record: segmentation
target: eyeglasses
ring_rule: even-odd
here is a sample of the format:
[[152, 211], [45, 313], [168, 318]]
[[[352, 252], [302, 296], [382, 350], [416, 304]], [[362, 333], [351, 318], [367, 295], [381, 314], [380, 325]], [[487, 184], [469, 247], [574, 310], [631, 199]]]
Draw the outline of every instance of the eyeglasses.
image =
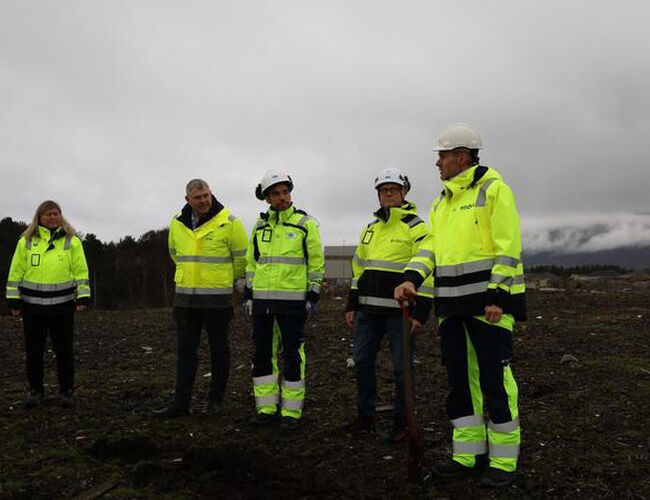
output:
[[394, 186], [389, 186], [391, 187], [381, 187], [379, 191], [380, 195], [389, 194], [395, 194], [400, 192], [402, 188]]

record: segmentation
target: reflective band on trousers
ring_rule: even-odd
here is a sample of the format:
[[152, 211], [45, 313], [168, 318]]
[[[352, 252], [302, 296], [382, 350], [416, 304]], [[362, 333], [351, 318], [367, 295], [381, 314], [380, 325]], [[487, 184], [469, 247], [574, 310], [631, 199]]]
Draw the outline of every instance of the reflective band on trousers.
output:
[[406, 267], [407, 263], [399, 263], [395, 262], [376, 259], [362, 259], [355, 255], [353, 260], [363, 267], [376, 267], [385, 269], [398, 270], [402, 270]]
[[283, 388], [294, 389], [303, 389], [305, 386], [304, 380], [294, 381], [289, 381], [283, 380], [282, 385]]
[[321, 289], [321, 285], [317, 283], [313, 283], [315, 284], [310, 285], [309, 290], [318, 294], [320, 294]]
[[6, 284], [7, 287], [18, 287], [20, 284], [20, 282], [12, 281], [7, 281]]
[[20, 298], [20, 294], [18, 290], [16, 290], [8, 289], [6, 293], [6, 298]]
[[436, 277], [455, 277], [475, 272], [491, 270], [494, 264], [494, 259], [485, 259], [476, 261], [463, 263], [454, 265], [438, 265], [435, 270]]
[[283, 264], [300, 265], [305, 264], [305, 259], [298, 257], [280, 257], [273, 256], [269, 257], [260, 257], [257, 264]]
[[469, 442], [453, 441], [453, 454], [469, 454], [474, 455], [483, 454], [487, 453], [488, 446], [486, 441], [479, 441]]
[[256, 385], [264, 385], [277, 383], [277, 375], [273, 374], [264, 376], [257, 377], [253, 377], [253, 384]]
[[177, 294], [194, 295], [228, 295], [233, 293], [233, 287], [220, 288], [188, 287], [179, 287], [177, 286], [175, 290]]
[[256, 406], [262, 406], [273, 405], [273, 406], [277, 405], [279, 398], [277, 394], [273, 394], [275, 395], [261, 396], [256, 396], [255, 398]]
[[496, 179], [490, 179], [483, 184], [480, 189], [475, 204], [476, 207], [484, 207], [486, 203], [486, 192], [489, 187]]
[[359, 304], [374, 306], [386, 307], [399, 309], [400, 307], [398, 303], [395, 299], [391, 299], [375, 297], [363, 296], [359, 296]]
[[27, 281], [22, 281], [19, 286], [25, 289], [39, 291], [58, 291], [67, 289], [71, 288], [75, 286], [75, 281], [70, 281], [54, 284], [48, 284], [38, 283]]
[[505, 433], [512, 432], [516, 431], [519, 427], [519, 419], [518, 417], [513, 420], [508, 422], [496, 424], [491, 420], [487, 423], [490, 430], [497, 432], [501, 432]]
[[484, 426], [485, 424], [484, 419], [482, 415], [474, 414], [476, 415], [471, 415], [451, 420], [451, 422], [454, 428], [460, 428], [471, 427]]
[[308, 273], [308, 279], [313, 280], [323, 279], [324, 273], [320, 272], [314, 272], [312, 273]]
[[239, 256], [243, 256], [246, 254], [246, 250], [238, 250], [240, 251], [235, 251], [231, 252], [232, 256], [238, 257]]
[[302, 291], [277, 291], [253, 290], [253, 299], [272, 300], [306, 300], [306, 292]]
[[283, 398], [282, 401], [282, 407], [286, 409], [293, 410], [299, 410], [303, 408], [304, 404], [304, 400], [300, 399], [300, 400], [287, 399]]
[[59, 297], [41, 298], [43, 297], [35, 297], [27, 295], [22, 294], [22, 300], [27, 303], [33, 304], [44, 305], [55, 305], [71, 301], [75, 299], [75, 293]]
[[492, 457], [513, 458], [517, 458], [519, 454], [519, 445], [505, 445], [495, 444], [491, 442], [489, 444], [489, 455]]
[[246, 278], [250, 279], [255, 277], [255, 273], [254, 271], [252, 272], [248, 271], [250, 272], [246, 272]]
[[186, 262], [209, 263], [231, 263], [232, 259], [230, 256], [226, 257], [204, 256], [196, 255], [182, 255], [177, 257], [177, 262]]
[[351, 283], [351, 287], [353, 288], [357, 287], [358, 281], [357, 279], [352, 279]]
[[480, 282], [476, 283], [454, 287], [435, 287], [435, 297], [456, 297], [478, 293], [484, 293], [487, 289], [488, 282]]

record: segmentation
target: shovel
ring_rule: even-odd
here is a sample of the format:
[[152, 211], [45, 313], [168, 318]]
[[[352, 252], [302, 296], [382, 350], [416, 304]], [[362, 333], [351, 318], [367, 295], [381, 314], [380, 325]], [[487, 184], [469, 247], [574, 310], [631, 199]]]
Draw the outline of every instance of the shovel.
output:
[[411, 366], [411, 328], [409, 303], [404, 301], [401, 305], [402, 313], [403, 336], [402, 340], [403, 344], [403, 374], [404, 384], [407, 436], [409, 444], [407, 459], [407, 479], [409, 483], [418, 484], [422, 484], [422, 474], [421, 474], [423, 451], [423, 443], [418, 428], [415, 413], [414, 388]]

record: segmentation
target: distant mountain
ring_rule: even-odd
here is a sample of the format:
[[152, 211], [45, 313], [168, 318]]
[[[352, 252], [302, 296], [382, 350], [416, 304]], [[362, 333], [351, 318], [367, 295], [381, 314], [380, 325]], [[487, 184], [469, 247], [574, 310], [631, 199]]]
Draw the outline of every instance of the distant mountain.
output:
[[565, 252], [553, 251], [525, 252], [523, 256], [524, 265], [528, 267], [540, 265], [554, 265], [568, 267], [584, 265], [606, 264], [617, 265], [624, 268], [637, 270], [650, 268], [650, 246], [635, 246], [633, 247], [623, 247], [592, 252]]

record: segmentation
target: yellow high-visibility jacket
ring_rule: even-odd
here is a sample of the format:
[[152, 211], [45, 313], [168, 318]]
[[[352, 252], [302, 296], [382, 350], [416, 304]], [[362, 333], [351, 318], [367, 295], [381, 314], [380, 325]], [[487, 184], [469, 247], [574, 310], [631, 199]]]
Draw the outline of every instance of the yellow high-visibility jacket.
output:
[[483, 316], [485, 305], [497, 305], [517, 320], [524, 320], [526, 316], [524, 275], [521, 257], [521, 240], [518, 214], [513, 193], [497, 171], [491, 168], [476, 165], [444, 183], [445, 188], [440, 197], [436, 198], [431, 206], [429, 235], [422, 244], [420, 250], [405, 269], [405, 278], [419, 286], [428, 275], [434, 274], [434, 307], [436, 316], [455, 316], [462, 315]]
[[247, 244], [247, 235], [241, 222], [225, 207], [213, 197], [211, 210], [199, 220], [196, 228], [192, 229], [192, 208], [187, 204], [180, 213], [171, 220], [169, 231], [169, 249], [170, 255], [176, 266], [175, 277], [176, 288], [174, 302], [174, 306], [195, 308], [232, 307], [233, 281], [243, 275], [245, 268], [245, 256]]
[[317, 221], [305, 212], [292, 206], [281, 212], [269, 209], [266, 213], [262, 213], [254, 226], [247, 250], [247, 265], [246, 269], [247, 287], [252, 294], [253, 301], [274, 301], [278, 304], [293, 307], [306, 300], [317, 302], [320, 293], [322, 280], [324, 275], [324, 255]]
[[19, 308], [21, 304], [34, 312], [62, 305], [71, 306], [75, 301], [79, 304], [88, 305], [90, 301], [90, 290], [88, 278], [88, 269], [81, 241], [77, 236], [68, 237], [61, 229], [52, 232], [46, 228], [39, 226], [38, 231], [28, 241], [24, 236], [18, 241], [9, 272], [6, 290], [6, 295], [10, 308]]
[[[393, 296], [395, 287], [402, 283], [402, 271], [417, 252], [428, 233], [426, 225], [417, 215], [417, 208], [414, 203], [406, 201], [401, 206], [387, 209], [380, 209], [374, 213], [375, 219], [366, 226], [362, 232], [352, 262], [353, 276], [346, 311], [361, 310], [373, 313], [388, 314], [400, 314], [400, 306]], [[428, 296], [419, 293], [414, 315], [421, 322], [426, 321], [431, 305], [430, 290]]]

